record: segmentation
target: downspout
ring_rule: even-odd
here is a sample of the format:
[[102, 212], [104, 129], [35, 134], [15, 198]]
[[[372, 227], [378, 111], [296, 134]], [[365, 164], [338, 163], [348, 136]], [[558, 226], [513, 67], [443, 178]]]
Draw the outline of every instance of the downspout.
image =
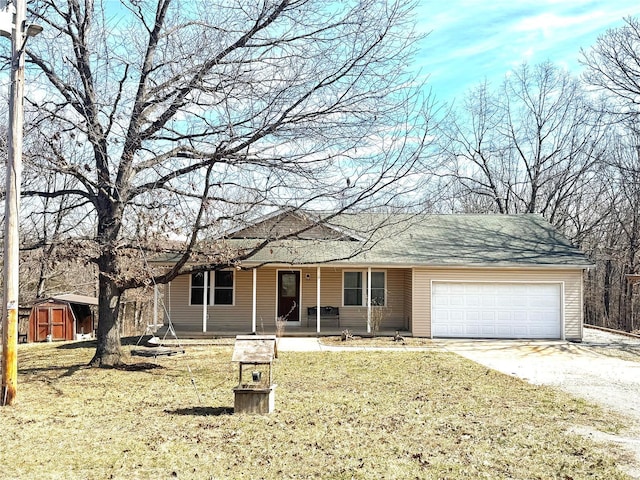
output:
[[317, 291], [316, 306], [317, 304], [316, 313], [316, 317], [317, 333], [319, 334], [321, 330], [321, 324], [320, 320], [321, 314], [320, 308], [321, 296], [321, 271], [320, 266], [317, 266], [317, 272], [316, 270], [317, 279], [317, 283], [316, 287]]

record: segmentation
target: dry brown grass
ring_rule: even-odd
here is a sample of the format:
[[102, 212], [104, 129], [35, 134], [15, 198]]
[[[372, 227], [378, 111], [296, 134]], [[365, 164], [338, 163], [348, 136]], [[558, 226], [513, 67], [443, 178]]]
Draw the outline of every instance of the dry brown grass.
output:
[[[0, 464], [3, 478], [80, 478], [84, 479], [209, 478], [416, 478], [433, 479], [486, 478], [540, 479], [625, 478], [603, 448], [567, 431], [571, 425], [584, 425], [606, 431], [618, 429], [598, 408], [548, 388], [535, 387], [489, 370], [452, 354], [433, 352], [353, 352], [281, 353], [275, 364], [276, 412], [266, 416], [233, 415], [233, 388], [237, 380], [229, 346], [189, 346], [186, 355], [138, 364], [126, 370], [87, 369], [94, 349], [84, 344], [52, 345], [20, 345], [19, 356], [19, 396], [17, 406], [1, 408]], [[194, 389], [188, 367], [192, 370], [198, 393]]]

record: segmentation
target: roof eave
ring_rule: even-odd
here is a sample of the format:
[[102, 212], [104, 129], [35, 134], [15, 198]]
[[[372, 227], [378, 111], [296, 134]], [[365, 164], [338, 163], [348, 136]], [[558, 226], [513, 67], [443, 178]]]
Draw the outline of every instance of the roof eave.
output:
[[545, 264], [501, 263], [497, 262], [493, 263], [475, 263], [461, 264], [439, 263], [401, 263], [379, 262], [348, 262], [340, 261], [298, 263], [276, 262], [264, 263], [266, 262], [243, 262], [242, 267], [253, 268], [261, 266], [272, 266], [280, 268], [285, 267], [293, 268], [308, 267], [321, 267], [326, 266], [348, 268], [365, 268], [369, 267], [378, 268], [417, 268], [460, 269], [487, 268], [498, 268], [515, 269], [519, 268], [538, 269], [577, 269], [584, 270], [595, 267], [595, 264]]

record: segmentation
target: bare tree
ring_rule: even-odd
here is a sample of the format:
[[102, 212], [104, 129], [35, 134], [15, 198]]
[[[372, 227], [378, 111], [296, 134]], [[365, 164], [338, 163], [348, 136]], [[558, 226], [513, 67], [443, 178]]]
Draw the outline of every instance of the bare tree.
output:
[[633, 17], [627, 17], [623, 27], [608, 30], [605, 34], [601, 35], [592, 47], [581, 52], [582, 56], [581, 61], [586, 68], [584, 75], [586, 82], [596, 87], [608, 97], [608, 112], [631, 125], [638, 125], [638, 117], [640, 110], [640, 21]]
[[588, 206], [588, 211], [598, 219], [582, 239], [582, 245], [596, 264], [596, 271], [590, 273], [586, 289], [587, 303], [587, 322], [617, 328], [632, 329], [634, 325], [631, 308], [633, 292], [632, 285], [627, 279], [627, 275], [637, 273], [640, 265], [640, 168], [640, 157], [634, 136], [620, 129], [612, 137], [605, 160], [606, 165], [596, 183], [602, 187]]
[[[72, 198], [65, 196], [45, 196], [40, 198], [34, 198], [24, 204], [21, 214], [23, 218], [21, 222], [21, 249], [32, 265], [27, 280], [31, 284], [25, 289], [21, 289], [21, 295], [24, 299], [23, 292], [28, 292], [29, 296], [39, 299], [45, 297], [48, 292], [56, 293], [61, 288], [67, 290], [65, 271], [72, 269], [71, 265], [79, 256], [73, 255], [62, 256], [59, 251], [62, 243], [71, 236], [76, 235], [83, 218], [77, 216], [77, 204], [71, 203]], [[49, 192], [66, 190], [71, 180], [53, 171], [30, 168], [27, 162], [25, 185], [45, 186]], [[88, 289], [93, 293], [95, 289], [94, 285]], [[32, 174], [36, 178], [29, 178]]]
[[593, 309], [592, 322], [600, 322], [602, 318], [613, 326], [630, 329], [634, 327], [632, 316], [633, 287], [626, 279], [627, 274], [637, 274], [640, 267], [640, 119], [640, 23], [637, 18], [629, 17], [621, 28], [607, 30], [590, 49], [582, 51], [582, 62], [585, 67], [584, 79], [604, 97], [603, 109], [608, 115], [611, 123], [615, 128], [614, 139], [607, 151], [606, 161], [607, 171], [600, 181], [607, 186], [607, 195], [600, 196], [594, 204], [596, 208], [605, 202], [607, 214], [601, 228], [591, 241], [590, 250], [600, 269], [591, 288], [596, 292], [595, 297], [602, 299]]
[[464, 100], [462, 111], [452, 114], [448, 123], [444, 123], [440, 141], [444, 142], [443, 146], [447, 175], [453, 179], [453, 196], [458, 204], [454, 208], [469, 212], [494, 211], [498, 213], [509, 213], [514, 209], [511, 184], [514, 180], [515, 172], [511, 172], [512, 164], [508, 158], [508, 149], [498, 129], [505, 124], [505, 112], [487, 83], [483, 83], [470, 91]]
[[[52, 191], [44, 186], [24, 191], [25, 195], [70, 199], [84, 225], [63, 244], [67, 251], [83, 252], [99, 269], [99, 306], [98, 345], [92, 365], [114, 365], [121, 361], [117, 300], [125, 290], [153, 282], [166, 282], [183, 272], [237, 265], [269, 240], [244, 251], [231, 250], [215, 240], [256, 214], [279, 208], [320, 208], [334, 212], [400, 203], [404, 192], [419, 188], [410, 179], [426, 146], [429, 106], [416, 81], [404, 73], [418, 40], [410, 20], [414, 2], [370, 0], [339, 2], [296, 0], [179, 2], [170, 0], [140, 1], [38, 0], [30, 12], [46, 29], [26, 50], [31, 70], [38, 73], [39, 88], [27, 97], [35, 112], [35, 126], [48, 146], [40, 169], [51, 169], [71, 180], [64, 188]], [[139, 252], [156, 252], [171, 247], [179, 254], [174, 268], [150, 278]], [[196, 256], [200, 264], [187, 263]]]
[[456, 196], [466, 201], [461, 209], [502, 213], [539, 213], [556, 225], [563, 225], [571, 211], [572, 198], [584, 185], [598, 163], [602, 148], [603, 128], [599, 113], [593, 110], [579, 83], [567, 73], [551, 63], [545, 63], [532, 67], [524, 64], [505, 79], [501, 89], [493, 92], [484, 84], [471, 91], [464, 104], [462, 114], [443, 130], [444, 150], [449, 162], [449, 175], [456, 180]]

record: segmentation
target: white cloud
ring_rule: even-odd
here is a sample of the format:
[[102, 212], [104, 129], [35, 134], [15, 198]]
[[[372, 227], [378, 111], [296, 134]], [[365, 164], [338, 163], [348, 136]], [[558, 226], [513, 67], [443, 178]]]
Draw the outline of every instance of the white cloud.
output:
[[537, 63], [549, 60], [577, 73], [580, 68], [578, 60], [581, 48], [589, 48], [607, 29], [621, 26], [624, 17], [640, 15], [640, 2], [630, 2], [626, 0], [508, 0], [497, 0], [490, 3], [471, 0], [450, 0], [446, 2], [423, 0], [417, 16], [422, 30], [432, 32], [424, 42], [422, 53], [418, 61], [420, 68], [430, 74], [430, 81], [436, 95], [444, 100], [451, 100], [452, 95], [460, 96], [470, 87], [486, 79], [499, 83], [510, 68], [523, 62]]

